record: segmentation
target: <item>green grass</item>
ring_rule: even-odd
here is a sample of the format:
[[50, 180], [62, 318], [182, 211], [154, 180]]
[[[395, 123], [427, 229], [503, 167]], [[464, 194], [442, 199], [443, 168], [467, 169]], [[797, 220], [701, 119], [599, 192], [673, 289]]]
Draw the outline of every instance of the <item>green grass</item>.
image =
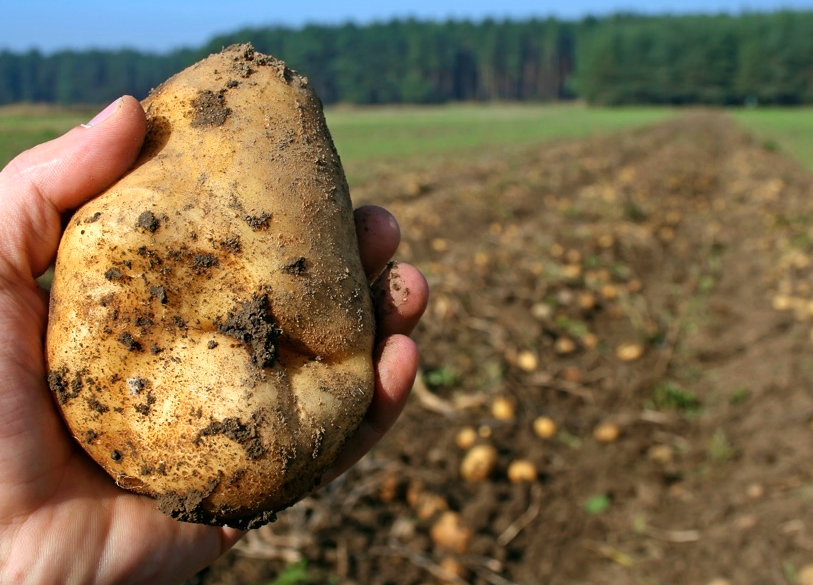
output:
[[[643, 107], [614, 109], [589, 107], [573, 104], [459, 104], [442, 106], [333, 107], [327, 109], [326, 114], [330, 128], [343, 161], [351, 167], [376, 162], [394, 162], [415, 157], [430, 158], [439, 155], [467, 155], [479, 150], [496, 149], [560, 138], [577, 138], [656, 122], [674, 114], [673, 110]], [[0, 107], [0, 168], [26, 148], [51, 139], [92, 117], [94, 112], [87, 110], [79, 111], [40, 106], [21, 106]]]
[[771, 150], [779, 150], [793, 157], [809, 170], [813, 171], [813, 108], [756, 108], [750, 109], [735, 110], [731, 112], [732, 117], [744, 128], [759, 138], [766, 149]]
[[88, 110], [71, 110], [40, 106], [21, 106], [0, 107], [0, 168], [4, 167], [12, 158], [21, 152], [35, 145], [52, 139], [63, 134], [71, 128], [88, 120], [92, 117], [93, 113]]
[[[430, 158], [438, 156], [462, 155], [561, 138], [577, 138], [655, 123], [677, 114], [679, 110], [647, 107], [612, 108], [593, 108], [578, 104], [462, 104], [439, 106], [332, 107], [326, 110], [329, 125], [344, 163], [357, 168], [365, 163], [391, 162], [418, 157]], [[7, 106], [0, 108], [0, 168], [22, 150], [56, 137], [93, 116], [94, 111], [32, 106]], [[760, 139], [767, 150], [778, 149], [796, 158], [806, 167], [813, 170], [813, 108], [783, 109], [779, 108], [731, 109], [732, 118]]]
[[441, 106], [423, 106], [348, 108], [329, 108], [326, 114], [337, 148], [344, 162], [352, 165], [362, 162], [393, 161], [404, 158], [454, 154], [466, 154], [481, 150], [533, 143], [558, 138], [576, 138], [653, 123], [673, 115], [675, 110], [643, 107], [629, 108], [594, 108], [573, 104], [458, 104]]

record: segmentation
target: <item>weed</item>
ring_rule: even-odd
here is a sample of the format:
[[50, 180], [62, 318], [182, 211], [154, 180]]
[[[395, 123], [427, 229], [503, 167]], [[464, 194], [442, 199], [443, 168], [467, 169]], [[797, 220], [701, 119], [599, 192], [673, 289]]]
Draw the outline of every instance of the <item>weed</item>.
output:
[[636, 514], [633, 519], [633, 529], [635, 533], [640, 535], [645, 534], [648, 526], [647, 517], [643, 514]]
[[751, 394], [750, 390], [746, 387], [741, 387], [736, 389], [729, 399], [729, 404], [733, 406], [739, 405], [744, 403], [749, 399]]
[[787, 583], [797, 583], [797, 571], [795, 565], [790, 561], [784, 561], [782, 565], [782, 570], [784, 578]]
[[712, 436], [708, 444], [707, 452], [710, 459], [716, 462], [723, 463], [733, 460], [736, 456], [736, 451], [723, 429], [717, 429]]
[[629, 280], [632, 276], [632, 271], [630, 267], [624, 264], [620, 263], [614, 263], [611, 267], [611, 273], [615, 278], [620, 280], [625, 281]]
[[597, 268], [601, 266], [601, 258], [597, 255], [593, 254], [585, 258], [584, 265], [587, 268]]
[[556, 325], [571, 337], [582, 338], [589, 333], [589, 329], [585, 323], [571, 319], [563, 315], [556, 318]]
[[714, 277], [710, 275], [702, 275], [698, 281], [698, 291], [702, 294], [707, 294], [711, 293], [714, 289], [716, 285], [716, 281]]
[[762, 146], [765, 151], [770, 152], [776, 152], [780, 150], [780, 145], [774, 140], [768, 139], [763, 141]]
[[582, 440], [577, 436], [565, 430], [561, 430], [557, 435], [558, 440], [567, 446], [573, 449], [579, 449], [582, 444]]
[[310, 574], [307, 567], [307, 562], [303, 560], [289, 565], [272, 581], [267, 585], [316, 585], [317, 579]]
[[427, 370], [424, 374], [424, 379], [427, 385], [432, 388], [451, 387], [456, 385], [460, 379], [460, 375], [458, 371], [451, 367], [445, 366], [441, 366], [437, 368]]
[[698, 414], [703, 406], [695, 394], [689, 391], [685, 390], [676, 383], [669, 381], [665, 381], [656, 385], [653, 391], [651, 406], [655, 409], [665, 409], [674, 410], [686, 414]]
[[590, 497], [584, 504], [584, 510], [590, 515], [597, 515], [606, 511], [611, 505], [611, 499], [606, 494], [599, 494]]

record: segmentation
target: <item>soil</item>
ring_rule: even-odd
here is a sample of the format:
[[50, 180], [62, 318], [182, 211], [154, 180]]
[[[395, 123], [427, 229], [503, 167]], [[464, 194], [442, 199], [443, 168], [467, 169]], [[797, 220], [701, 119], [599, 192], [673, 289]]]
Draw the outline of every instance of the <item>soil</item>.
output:
[[218, 332], [236, 339], [246, 345], [253, 364], [260, 368], [272, 367], [276, 361], [279, 338], [281, 331], [275, 324], [268, 308], [268, 295], [255, 293], [251, 300], [242, 302], [240, 307], [228, 313], [224, 321], [217, 319], [215, 324]]
[[209, 90], [204, 91], [200, 91], [192, 103], [194, 117], [191, 123], [192, 127], [218, 127], [223, 125], [230, 114], [232, 110], [225, 106], [224, 90], [217, 93]]
[[198, 441], [202, 438], [208, 436], [221, 434], [241, 445], [245, 449], [248, 459], [255, 459], [260, 457], [265, 453], [265, 449], [257, 431], [258, 421], [252, 420], [246, 424], [242, 423], [238, 418], [231, 417], [220, 421], [214, 421], [199, 432]]
[[[791, 583], [813, 559], [813, 468], [810, 464], [813, 409], [813, 265], [813, 179], [795, 164], [740, 131], [721, 113], [693, 112], [660, 126], [582, 142], [564, 142], [412, 167], [386, 168], [354, 191], [355, 204], [382, 203], [398, 217], [405, 238], [398, 258], [419, 265], [433, 290], [429, 310], [414, 335], [422, 350], [422, 370], [404, 415], [379, 446], [346, 475], [283, 514], [275, 523], [252, 532], [232, 551], [194, 579], [195, 584], [224, 585], [271, 583], [298, 562], [302, 578], [283, 582], [417, 585], [426, 583], [523, 584], [740, 584]], [[467, 442], [492, 445], [499, 456], [482, 481], [464, 481], [459, 470]], [[546, 439], [534, 434], [534, 421], [542, 415], [552, 419], [556, 431]], [[509, 465], [518, 460], [537, 473], [509, 474]]]
[[136, 226], [144, 229], [150, 232], [155, 232], [160, 226], [160, 221], [152, 212], [148, 211], [143, 211], [139, 216], [137, 221]]

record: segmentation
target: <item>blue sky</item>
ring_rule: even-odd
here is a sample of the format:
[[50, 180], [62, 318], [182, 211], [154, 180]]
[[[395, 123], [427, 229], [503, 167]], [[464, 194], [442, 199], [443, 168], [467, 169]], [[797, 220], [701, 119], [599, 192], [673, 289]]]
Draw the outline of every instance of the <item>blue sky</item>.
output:
[[813, 10], [813, 0], [568, 0], [557, 2], [514, 0], [479, 2], [475, 0], [416, 0], [406, 5], [370, 0], [347, 3], [339, 1], [293, 0], [291, 4], [258, 0], [143, 0], [136, 2], [125, 0], [5, 0], [0, 25], [0, 48], [19, 51], [36, 48], [46, 52], [67, 48], [77, 49], [126, 47], [160, 52], [183, 46], [198, 46], [218, 33], [229, 32], [245, 26], [276, 24], [300, 26], [306, 23], [338, 23], [353, 21], [358, 23], [412, 16], [425, 19], [504, 17], [516, 18], [553, 16], [566, 19], [577, 19], [589, 14], [599, 15], [620, 11], [655, 13], [716, 12], [738, 13], [744, 10], [759, 11], [787, 8]]

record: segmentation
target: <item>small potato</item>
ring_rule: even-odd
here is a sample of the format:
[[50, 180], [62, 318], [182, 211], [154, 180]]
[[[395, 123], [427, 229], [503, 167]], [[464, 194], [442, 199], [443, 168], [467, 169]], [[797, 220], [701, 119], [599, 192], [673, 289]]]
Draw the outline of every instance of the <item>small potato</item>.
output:
[[463, 563], [455, 557], [447, 556], [442, 559], [439, 564], [440, 569], [444, 574], [449, 576], [456, 581], [465, 580], [469, 577], [469, 571]]
[[468, 550], [469, 546], [474, 535], [473, 531], [465, 522], [458, 513], [450, 511], [445, 511], [430, 529], [430, 536], [433, 542], [439, 549], [460, 554], [465, 554]]
[[468, 450], [476, 443], [478, 436], [477, 430], [470, 426], [466, 426], [459, 430], [455, 437], [455, 444], [461, 449]]
[[521, 370], [531, 373], [538, 369], [538, 359], [535, 352], [528, 350], [524, 350], [519, 353], [517, 357], [517, 364]]
[[508, 397], [504, 396], [498, 396], [493, 400], [491, 407], [492, 416], [497, 420], [507, 422], [514, 420], [516, 413], [516, 406], [515, 401]]
[[623, 343], [616, 348], [616, 355], [620, 361], [629, 362], [635, 361], [641, 358], [645, 352], [645, 349], [643, 345], [638, 343]]
[[524, 459], [519, 459], [511, 462], [508, 467], [507, 474], [509, 481], [516, 484], [521, 483], [528, 483], [535, 482], [538, 477], [538, 472], [536, 467], [531, 461]]
[[596, 426], [593, 432], [593, 435], [596, 440], [602, 443], [607, 443], [607, 444], [615, 442], [619, 437], [621, 433], [620, 427], [614, 423], [610, 422], [604, 422]]
[[539, 416], [533, 422], [533, 429], [535, 434], [542, 439], [549, 439], [555, 436], [558, 429], [554, 420], [549, 417], [543, 416]]
[[466, 453], [460, 465], [460, 472], [464, 480], [472, 482], [479, 482], [487, 480], [493, 473], [498, 460], [498, 452], [494, 446], [487, 444], [481, 444], [473, 447]]
[[74, 214], [62, 239], [55, 268], [46, 351], [50, 386], [69, 428], [81, 445], [122, 487], [154, 497], [161, 511], [179, 520], [244, 528], [258, 527], [311, 491], [359, 424], [372, 398], [374, 321], [367, 281], [360, 260], [347, 183], [325, 122], [320, 101], [304, 79], [277, 60], [254, 52], [250, 45], [235, 45], [190, 67], [157, 88], [144, 102], [149, 132], [133, 171]]

